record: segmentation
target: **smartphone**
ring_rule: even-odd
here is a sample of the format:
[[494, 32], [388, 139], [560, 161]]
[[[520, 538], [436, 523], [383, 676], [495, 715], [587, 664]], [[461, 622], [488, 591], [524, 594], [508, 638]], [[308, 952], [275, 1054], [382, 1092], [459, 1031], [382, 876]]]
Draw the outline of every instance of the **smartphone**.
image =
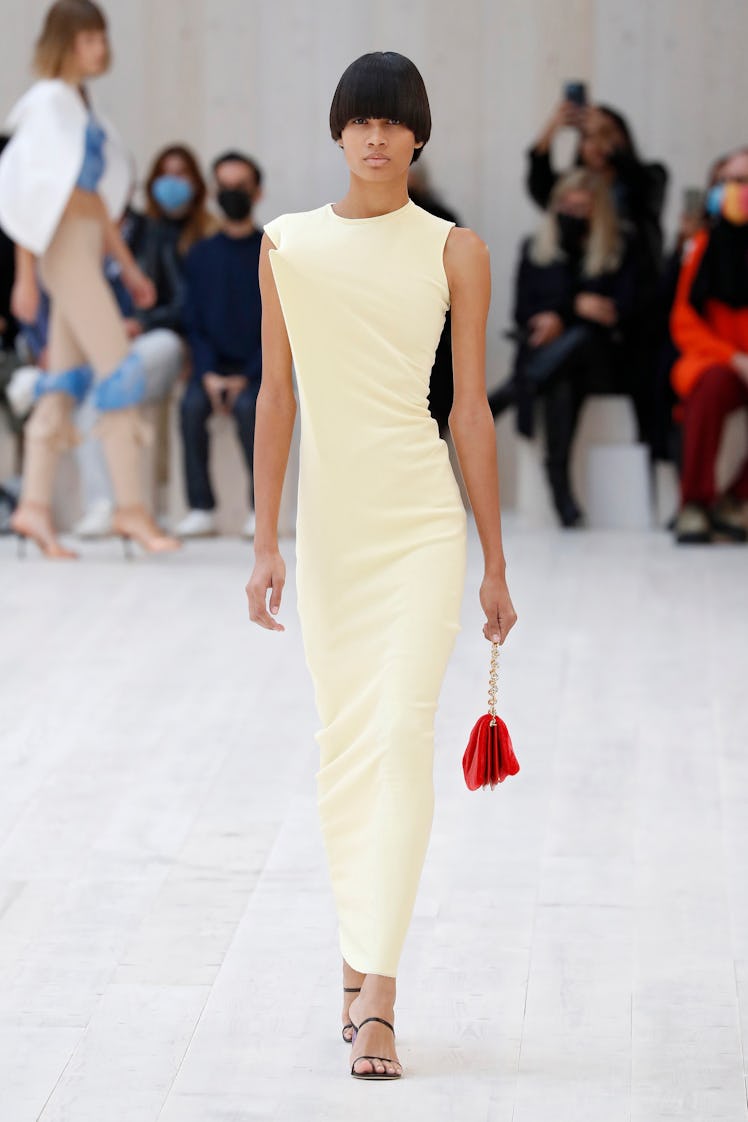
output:
[[705, 193], [700, 187], [686, 187], [683, 191], [682, 211], [684, 215], [697, 217], [703, 214], [705, 203]]
[[563, 87], [563, 100], [568, 101], [581, 108], [587, 106], [587, 90], [586, 83], [581, 81], [567, 81]]

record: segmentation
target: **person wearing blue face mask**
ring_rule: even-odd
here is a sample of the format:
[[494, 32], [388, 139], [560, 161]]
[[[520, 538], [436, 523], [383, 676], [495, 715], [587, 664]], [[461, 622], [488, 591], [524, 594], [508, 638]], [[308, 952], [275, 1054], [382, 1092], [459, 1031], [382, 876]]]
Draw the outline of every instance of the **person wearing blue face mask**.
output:
[[181, 176], [173, 175], [161, 175], [154, 182], [152, 186], [152, 194], [155, 201], [166, 214], [173, 215], [178, 215], [187, 210], [195, 194], [195, 190], [191, 182]]
[[[165, 327], [181, 334], [184, 296], [183, 264], [185, 257], [195, 243], [215, 232], [218, 224], [206, 207], [207, 187], [195, 154], [185, 145], [173, 144], [163, 149], [156, 155], [146, 178], [146, 220], [141, 229], [134, 232], [133, 252], [141, 267], [156, 287], [157, 298], [154, 307], [143, 313], [136, 313], [135, 319], [142, 332]], [[136, 324], [131, 324], [131, 330], [137, 334]]]

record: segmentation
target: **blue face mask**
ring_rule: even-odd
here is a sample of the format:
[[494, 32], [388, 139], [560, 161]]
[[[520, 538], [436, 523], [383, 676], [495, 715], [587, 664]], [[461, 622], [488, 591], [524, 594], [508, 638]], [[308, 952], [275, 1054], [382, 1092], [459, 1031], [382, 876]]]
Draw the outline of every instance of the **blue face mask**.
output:
[[710, 188], [707, 194], [705, 204], [707, 212], [710, 216], [716, 216], [720, 214], [722, 207], [725, 191], [724, 184], [716, 184]]
[[180, 176], [168, 175], [162, 175], [153, 182], [151, 190], [154, 199], [164, 212], [169, 213], [179, 211], [192, 201], [195, 193], [194, 187], [190, 181]]

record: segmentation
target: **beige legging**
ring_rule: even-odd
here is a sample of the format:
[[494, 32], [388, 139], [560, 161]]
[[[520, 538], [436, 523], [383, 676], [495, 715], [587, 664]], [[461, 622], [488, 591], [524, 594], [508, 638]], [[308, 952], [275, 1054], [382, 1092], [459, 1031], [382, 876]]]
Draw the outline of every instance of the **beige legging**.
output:
[[[129, 344], [122, 317], [103, 271], [103, 225], [97, 218], [66, 213], [40, 263], [40, 276], [51, 302], [47, 367], [50, 372], [60, 372], [88, 363], [99, 381], [113, 373], [127, 355]], [[40, 397], [25, 428], [25, 450], [22, 501], [50, 505], [56, 465], [60, 452], [74, 445], [78, 439], [73, 423], [74, 399], [66, 393], [53, 391]], [[144, 426], [136, 406], [103, 414], [99, 426], [116, 501], [121, 508], [143, 504], [140, 460]]]

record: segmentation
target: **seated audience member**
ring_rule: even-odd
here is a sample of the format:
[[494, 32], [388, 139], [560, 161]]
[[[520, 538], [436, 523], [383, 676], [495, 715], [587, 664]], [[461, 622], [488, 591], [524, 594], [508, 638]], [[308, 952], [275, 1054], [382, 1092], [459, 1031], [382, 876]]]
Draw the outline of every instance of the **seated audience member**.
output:
[[[17, 330], [17, 325], [11, 310], [11, 298], [15, 274], [14, 259], [15, 252], [13, 243], [4, 231], [0, 228], [0, 349], [8, 351], [12, 348]], [[0, 154], [8, 143], [8, 137], [0, 134]]]
[[706, 543], [716, 538], [743, 543], [748, 536], [748, 456], [724, 494], [717, 494], [715, 467], [725, 420], [730, 412], [748, 407], [748, 148], [726, 157], [719, 172], [720, 183], [710, 190], [706, 205], [711, 217], [709, 228], [695, 234], [682, 267], [671, 318], [672, 337], [680, 355], [672, 369], [673, 386], [681, 403], [682, 428], [681, 477], [681, 506], [674, 529], [679, 543]]
[[569, 465], [573, 440], [582, 403], [589, 393], [626, 391], [626, 373], [622, 355], [622, 337], [634, 303], [635, 271], [631, 254], [622, 235], [608, 188], [598, 175], [580, 169], [562, 178], [554, 187], [547, 213], [535, 236], [523, 244], [516, 284], [515, 315], [520, 341], [516, 359], [515, 378], [519, 430], [525, 435], [532, 435], [535, 398], [541, 399], [544, 414], [547, 476], [559, 520], [566, 528], [578, 525], [582, 514], [570, 490]]
[[[5, 395], [12, 377], [20, 364], [15, 351], [15, 342], [17, 331], [17, 322], [11, 310], [11, 297], [15, 275], [14, 258], [14, 244], [0, 228], [0, 407], [6, 414], [12, 428], [18, 428]], [[8, 142], [8, 138], [0, 135], [0, 153]]]
[[598, 105], [580, 107], [568, 102], [561, 102], [528, 154], [527, 188], [537, 205], [545, 208], [559, 176], [552, 163], [552, 143], [559, 130], [566, 125], [576, 128], [580, 134], [574, 163], [602, 176], [610, 188], [618, 216], [623, 224], [637, 269], [637, 286], [625, 342], [633, 398], [636, 409], [641, 439], [651, 444], [653, 431], [654, 381], [658, 344], [656, 325], [652, 316], [652, 304], [656, 302], [663, 254], [662, 214], [668, 178], [667, 169], [660, 163], [646, 163], [640, 157], [631, 129], [623, 116], [610, 106]]
[[547, 207], [551, 193], [561, 174], [553, 168], [551, 151], [554, 138], [563, 126], [576, 128], [580, 135], [575, 161], [576, 165], [601, 175], [610, 186], [619, 218], [630, 223], [633, 228], [635, 241], [642, 243], [652, 269], [657, 269], [662, 258], [663, 240], [661, 221], [669, 172], [661, 163], [645, 163], [639, 155], [632, 131], [625, 118], [610, 106], [602, 105], [582, 107], [563, 101], [556, 109], [540, 135], [528, 152], [527, 188], [534, 201], [543, 209]]
[[[429, 395], [429, 409], [432, 416], [437, 422], [441, 436], [446, 436], [449, 415], [453, 402], [453, 379], [451, 325], [451, 314], [447, 311], [444, 327], [436, 351], [430, 378]], [[457, 216], [444, 205], [439, 197], [434, 191], [425, 165], [420, 161], [410, 167], [408, 178], [408, 193], [414, 203], [431, 214], [460, 226]]]
[[721, 168], [725, 158], [721, 156], [711, 167], [705, 190], [686, 189], [674, 245], [664, 260], [655, 307], [655, 320], [657, 328], [657, 356], [654, 384], [654, 408], [652, 451], [654, 460], [679, 462], [680, 433], [674, 417], [677, 397], [672, 386], [672, 368], [679, 355], [670, 331], [670, 320], [682, 264], [695, 235], [709, 224], [705, 204], [707, 191], [720, 181]]
[[206, 208], [207, 187], [195, 155], [187, 146], [169, 145], [156, 156], [146, 180], [146, 221], [137, 221], [141, 217], [133, 214], [125, 222], [124, 236], [142, 269], [156, 285], [157, 301], [153, 308], [135, 312], [136, 322], [144, 332], [162, 326], [181, 333], [184, 292], [183, 268], [186, 255], [197, 242], [217, 232], [218, 222]]
[[254, 532], [254, 506], [252, 472], [256, 402], [261, 378], [261, 309], [258, 272], [262, 231], [253, 224], [252, 209], [261, 194], [262, 173], [253, 159], [233, 150], [218, 157], [213, 166], [217, 201], [224, 215], [222, 231], [194, 246], [186, 260], [185, 328], [192, 355], [192, 373], [181, 402], [181, 420], [189, 512], [175, 531], [182, 537], [207, 535], [215, 532], [215, 500], [208, 472], [209, 447], [208, 422], [211, 413], [233, 414], [249, 474], [249, 516], [243, 532], [250, 537]]

